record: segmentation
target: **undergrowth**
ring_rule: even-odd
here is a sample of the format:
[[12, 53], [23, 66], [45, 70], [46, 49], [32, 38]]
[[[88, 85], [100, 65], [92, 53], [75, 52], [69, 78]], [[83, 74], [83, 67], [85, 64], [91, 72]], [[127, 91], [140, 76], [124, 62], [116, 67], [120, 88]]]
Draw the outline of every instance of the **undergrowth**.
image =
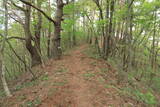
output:
[[[160, 94], [160, 73], [156, 72], [152, 72], [151, 68], [148, 66], [141, 68], [132, 68], [130, 72], [124, 72], [122, 68], [122, 66], [123, 66], [120, 58], [115, 58], [111, 57], [106, 61], [115, 68], [117, 72], [116, 73], [117, 84], [111, 85], [105, 85], [106, 88], [113, 88], [119, 92], [121, 94], [125, 96], [127, 95], [129, 97], [140, 103], [144, 104], [149, 107], [154, 107], [158, 105], [160, 105], [158, 101], [158, 100], [155, 95], [158, 94]], [[101, 58], [97, 50], [94, 46], [90, 46], [89, 48], [84, 51], [84, 53], [88, 56], [92, 58], [98, 59]], [[101, 69], [101, 72], [106, 73], [107, 69], [108, 68], [105, 68]], [[121, 88], [117, 88], [117, 87], [119, 84], [124, 87]], [[90, 74], [84, 74], [88, 77], [88, 75], [89, 75], [90, 78]]]

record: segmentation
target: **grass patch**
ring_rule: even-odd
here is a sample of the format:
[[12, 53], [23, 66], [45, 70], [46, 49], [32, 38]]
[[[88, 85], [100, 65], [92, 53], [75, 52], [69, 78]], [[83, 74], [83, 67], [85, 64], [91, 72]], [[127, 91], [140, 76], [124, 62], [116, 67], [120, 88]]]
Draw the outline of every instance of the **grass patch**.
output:
[[44, 75], [40, 77], [40, 80], [44, 81], [49, 80], [49, 79], [48, 75]]
[[105, 72], [105, 74], [108, 70], [108, 68], [100, 68], [101, 72]]
[[26, 87], [30, 87], [34, 86], [38, 84], [38, 80], [32, 80], [34, 81], [30, 81], [20, 85], [16, 86], [15, 91], [17, 91], [21, 89]]
[[7, 96], [6, 95], [4, 91], [5, 90], [0, 90], [0, 98]]
[[103, 87], [108, 88], [112, 88], [116, 90], [119, 94], [126, 96], [128, 96], [137, 101], [145, 104], [149, 107], [155, 107], [157, 103], [156, 97], [149, 91], [145, 93], [143, 93], [140, 91], [136, 89], [128, 88], [130, 87], [122, 88], [121, 89], [114, 86], [115, 85], [109, 85], [107, 84]]
[[95, 74], [93, 73], [86, 73], [84, 74], [83, 75], [86, 80], [92, 79], [90, 78], [95, 77]]
[[97, 59], [101, 58], [100, 54], [98, 52], [97, 48], [95, 46], [91, 46], [85, 50], [84, 51], [83, 53], [92, 58]]
[[22, 106], [21, 104], [21, 107], [36, 107], [41, 104], [41, 102], [40, 98], [37, 97], [35, 100], [31, 101], [30, 100], [25, 102]]
[[56, 71], [58, 73], [63, 73], [67, 72], [67, 69], [65, 68], [61, 68]]
[[22, 101], [26, 99], [26, 96], [24, 95], [20, 95], [22, 96], [18, 96], [17, 99], [20, 101]]
[[49, 88], [48, 96], [52, 95], [59, 89], [55, 88], [51, 88], [50, 90]]
[[34, 81], [27, 82], [23, 85], [26, 87], [30, 87], [34, 86], [38, 84], [38, 80], [34, 80]]
[[96, 66], [98, 64], [96, 63], [98, 62], [94, 61], [90, 63], [91, 65]]
[[103, 78], [97, 78], [97, 80], [101, 83], [105, 83], [105, 79]]
[[92, 73], [86, 73], [85, 72], [84, 77], [94, 77], [96, 75]]
[[63, 86], [68, 83], [66, 82], [68, 81], [64, 81], [60, 82], [57, 82], [53, 83], [53, 86]]

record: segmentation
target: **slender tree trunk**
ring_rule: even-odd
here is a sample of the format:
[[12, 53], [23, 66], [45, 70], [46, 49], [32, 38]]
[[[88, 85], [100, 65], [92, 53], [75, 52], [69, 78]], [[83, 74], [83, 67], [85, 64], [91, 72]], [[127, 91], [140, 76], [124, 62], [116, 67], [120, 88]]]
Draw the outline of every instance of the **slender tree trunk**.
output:
[[[40, 41], [41, 35], [42, 21], [42, 17], [41, 12], [38, 11], [37, 14], [38, 18], [37, 16], [38, 20], [38, 21], [36, 25], [35, 26], [35, 47], [37, 50], [38, 52], [39, 50], [39, 54], [41, 54]], [[37, 6], [40, 10], [41, 8], [41, 6], [42, 2], [38, 0], [37, 1]]]
[[106, 50], [107, 48], [106, 53], [106, 58], [108, 58], [111, 50], [110, 51], [111, 47], [111, 37], [113, 33], [112, 30], [113, 32], [113, 19], [114, 5], [114, 0], [112, 0], [111, 3], [110, 8], [110, 12], [109, 25], [109, 33], [107, 39], [107, 46]]
[[132, 54], [132, 27], [133, 29], [132, 22], [132, 17], [133, 19], [132, 12], [132, 6], [133, 2], [131, 0], [127, 0], [126, 5], [127, 3], [128, 9], [128, 14], [126, 18], [125, 33], [124, 43], [125, 43], [124, 51], [123, 62], [123, 67], [124, 71], [128, 72], [127, 71], [131, 68], [132, 63], [132, 59], [130, 59], [134, 56], [130, 54]]
[[155, 71], [155, 65], [156, 60], [155, 56], [156, 58], [155, 54], [157, 53], [155, 53], [156, 39], [156, 23], [157, 15], [156, 10], [153, 15], [154, 15], [154, 28], [153, 37], [151, 49], [152, 49], [151, 54], [151, 66], [153, 71]]
[[[73, 46], [77, 45], [76, 42], [75, 27], [75, 22], [72, 27], [73, 35], [72, 36], [73, 40], [72, 38], [73, 42]], [[72, 0], [73, 4], [73, 15], [72, 15], [74, 22], [75, 20], [75, 0]]]
[[[97, 29], [102, 31], [100, 33], [99, 32], [100, 36], [101, 43], [99, 46], [99, 43], [98, 46], [99, 50], [100, 48], [100, 46], [101, 45], [102, 49], [102, 53], [101, 50], [100, 51], [100, 55], [102, 55], [104, 47], [102, 46], [104, 46], [103, 42], [104, 44], [103, 39], [105, 39], [105, 27], [103, 23], [102, 26], [99, 28]], [[99, 11], [99, 20], [104, 20], [103, 11], [102, 6], [101, 8], [102, 1], [97, 0], [93, 0], [93, 3], [94, 1], [97, 6]], [[99, 39], [97, 37], [94, 39]], [[96, 41], [95, 42], [96, 44]]]
[[[49, 55], [51, 54], [50, 51], [50, 47], [51, 33], [51, 22], [49, 21], [48, 35], [47, 46], [47, 52], [48, 58], [52, 57]], [[49, 14], [51, 18], [51, 4], [50, 0], [49, 1]]]
[[[105, 34], [103, 44], [103, 57], [106, 58], [107, 48], [108, 44], [107, 43], [107, 39], [109, 32], [109, 26], [108, 28], [109, 24], [107, 23], [105, 27]], [[106, 14], [106, 20], [109, 20], [109, 0], [107, 0]]]
[[51, 22], [49, 20], [49, 25], [48, 34], [47, 47], [47, 53], [49, 59], [51, 56], [50, 48], [51, 36]]

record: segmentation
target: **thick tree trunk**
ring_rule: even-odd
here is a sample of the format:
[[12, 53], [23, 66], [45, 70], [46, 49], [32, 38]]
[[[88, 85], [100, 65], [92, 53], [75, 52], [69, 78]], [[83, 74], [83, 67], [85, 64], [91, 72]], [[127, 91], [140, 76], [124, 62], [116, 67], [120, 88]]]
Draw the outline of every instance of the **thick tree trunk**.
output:
[[61, 44], [61, 39], [60, 34], [61, 30], [58, 24], [57, 26], [55, 26], [54, 36], [52, 40], [53, 44], [51, 52], [51, 57], [53, 57], [55, 59], [60, 59], [61, 55], [62, 55]]
[[52, 43], [51, 46], [52, 47], [51, 52], [51, 57], [53, 57], [55, 59], [60, 59], [61, 55], [62, 55], [61, 44], [61, 29], [62, 31], [61, 27], [61, 23], [63, 20], [63, 10], [64, 4], [62, 0], [57, 0], [57, 7], [55, 19], [54, 30], [54, 37], [51, 38]]
[[[25, 19], [25, 23], [24, 27], [26, 42], [26, 47], [29, 52], [31, 56], [31, 62], [32, 68], [34, 66], [42, 63], [40, 53], [39, 51], [40, 47], [38, 46], [40, 46], [38, 42], [37, 44], [35, 40], [34, 42], [30, 29], [30, 21], [31, 15], [30, 17], [31, 11], [31, 7], [27, 5], [26, 4]], [[40, 42], [39, 38], [37, 35], [38, 40], [36, 41]], [[33, 43], [35, 44], [32, 44]]]

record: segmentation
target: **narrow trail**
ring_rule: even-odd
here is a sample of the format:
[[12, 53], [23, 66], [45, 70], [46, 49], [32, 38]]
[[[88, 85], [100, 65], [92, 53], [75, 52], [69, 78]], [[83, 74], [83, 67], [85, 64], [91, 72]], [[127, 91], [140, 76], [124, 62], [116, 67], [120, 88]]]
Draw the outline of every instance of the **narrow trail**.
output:
[[[49, 106], [54, 107], [69, 107], [67, 106], [76, 107], [92, 107], [94, 106], [92, 102], [92, 93], [90, 91], [89, 83], [86, 82], [86, 79], [85, 81], [83, 75], [88, 69], [89, 71], [89, 66], [83, 61], [84, 55], [82, 52], [83, 52], [85, 48], [86, 50], [86, 46], [81, 46], [81, 47], [73, 51], [72, 50], [69, 57], [67, 57], [63, 58], [61, 64], [63, 63], [63, 67], [65, 67], [66, 68], [68, 72], [67, 73], [68, 77], [69, 77], [67, 81], [68, 81], [68, 89], [71, 92], [69, 96], [70, 97], [71, 97], [70, 101], [67, 102], [71, 102], [66, 104], [64, 102], [60, 102], [60, 104], [55, 104], [57, 105], [52, 104]], [[43, 105], [42, 103], [42, 107], [44, 107], [48, 105], [46, 102], [47, 105]], [[65, 100], [65, 97], [69, 97], [68, 96], [63, 96]], [[52, 101], [49, 102], [52, 103]]]
[[83, 48], [85, 47], [82, 47], [78, 50], [73, 52], [73, 55], [70, 60], [74, 61], [73, 62], [71, 65], [69, 62], [67, 64], [69, 71], [73, 74], [70, 79], [69, 82], [70, 80], [69, 84], [71, 85], [73, 92], [75, 98], [74, 99], [76, 103], [75, 106], [78, 107], [92, 107], [94, 106], [90, 103], [92, 102], [89, 90], [88, 86], [89, 86], [85, 81], [82, 76], [84, 69], [85, 71], [88, 66], [83, 62], [82, 61], [83, 56], [81, 52], [81, 51], [85, 50]]
[[[113, 88], [108, 85], [116, 81], [114, 73], [115, 71], [111, 69], [109, 65], [103, 60], [99, 60], [92, 58], [83, 53], [88, 47], [87, 45], [83, 45], [71, 51], [66, 55], [63, 56], [61, 60], [56, 60], [58, 61], [53, 60], [49, 61], [49, 62], [44, 69], [40, 68], [44, 73], [45, 70], [45, 75], [38, 84], [28, 87], [16, 92], [14, 96], [6, 101], [6, 103], [11, 105], [3, 106], [6, 107], [21, 107], [20, 105], [26, 105], [22, 107], [31, 107], [27, 105], [29, 104], [33, 104], [33, 102], [36, 107], [127, 107], [132, 105], [130, 105], [130, 101], [126, 99], [122, 99], [118, 92]], [[10, 102], [15, 102], [12, 104], [8, 103]]]
[[[102, 66], [106, 67], [108, 66], [101, 62], [97, 62], [97, 60], [90, 58], [83, 53], [87, 47], [88, 46], [84, 45], [79, 47], [75, 50], [70, 52], [71, 55], [67, 56], [69, 57], [64, 57], [60, 62], [68, 71], [67, 73], [68, 77], [67, 82], [68, 80], [67, 89], [67, 94], [61, 96], [63, 97], [57, 99], [61, 100], [62, 101], [53, 102], [54, 98], [57, 98], [54, 96], [50, 99], [45, 100], [41, 107], [107, 107], [111, 105], [116, 105], [114, 106], [118, 107], [121, 102], [120, 97], [118, 101], [113, 100], [116, 99], [114, 95], [111, 94], [115, 92], [114, 90], [106, 90], [102, 84], [99, 82], [101, 78], [104, 83], [106, 81], [99, 75], [101, 67], [99, 67], [102, 65]], [[96, 65], [91, 65], [93, 64], [91, 63], [95, 63]], [[64, 99], [69, 99], [66, 101], [64, 101]]]

